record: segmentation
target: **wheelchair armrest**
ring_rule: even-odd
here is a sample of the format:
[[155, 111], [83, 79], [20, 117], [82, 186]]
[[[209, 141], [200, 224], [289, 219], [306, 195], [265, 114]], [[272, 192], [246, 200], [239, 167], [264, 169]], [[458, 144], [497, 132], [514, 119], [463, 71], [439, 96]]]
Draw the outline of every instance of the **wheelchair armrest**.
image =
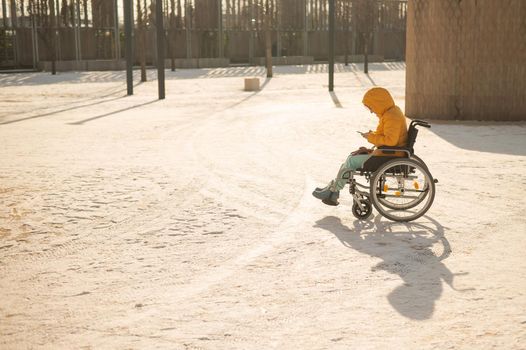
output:
[[380, 146], [376, 148], [387, 154], [393, 154], [398, 151], [405, 152], [409, 158], [411, 156], [411, 152], [408, 148], [404, 147], [388, 146]]
[[407, 148], [406, 147], [390, 146], [379, 146], [376, 148], [383, 150], [407, 150]]

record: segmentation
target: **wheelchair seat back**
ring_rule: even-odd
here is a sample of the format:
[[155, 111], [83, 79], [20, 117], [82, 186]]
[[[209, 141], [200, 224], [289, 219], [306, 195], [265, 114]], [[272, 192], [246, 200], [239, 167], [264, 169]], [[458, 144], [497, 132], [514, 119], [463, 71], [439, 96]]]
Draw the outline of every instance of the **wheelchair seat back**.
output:
[[414, 145], [416, 141], [416, 138], [418, 134], [418, 129], [412, 125], [411, 125], [408, 131], [407, 146], [406, 145], [407, 148], [410, 152], [412, 155], [414, 152]]
[[[382, 153], [392, 153], [394, 154], [396, 150], [406, 151], [408, 154], [405, 156], [408, 157], [414, 154], [414, 146], [418, 132], [417, 126], [422, 126], [427, 128], [431, 128], [430, 124], [425, 121], [414, 119], [416, 120], [411, 121], [410, 125], [408, 129], [408, 134], [407, 143], [406, 147], [399, 147], [381, 146], [377, 149], [388, 149]], [[374, 172], [381, 166], [387, 162], [391, 160], [400, 157], [393, 156], [384, 155], [380, 156], [372, 156], [364, 163], [362, 168], [356, 170], [364, 172]]]
[[414, 119], [410, 124], [408, 131], [408, 135], [407, 144], [406, 148], [410, 151], [411, 155], [414, 153], [414, 144], [415, 144], [418, 133], [417, 125], [418, 126], [422, 126], [427, 128], [431, 128], [430, 124], [425, 121]]

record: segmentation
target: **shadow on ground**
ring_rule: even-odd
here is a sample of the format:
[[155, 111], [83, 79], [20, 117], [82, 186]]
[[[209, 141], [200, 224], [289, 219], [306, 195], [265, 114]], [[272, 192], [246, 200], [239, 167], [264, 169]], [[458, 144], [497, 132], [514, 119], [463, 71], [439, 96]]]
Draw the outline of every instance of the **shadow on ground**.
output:
[[[69, 111], [72, 111], [77, 109], [88, 108], [92, 106], [110, 102], [121, 99], [126, 97], [126, 95], [104, 99], [99, 101], [77, 105], [48, 112], [17, 119], [2, 121], [3, 116], [0, 115], [0, 126], [3, 125], [21, 122], [38, 118], [46, 117]], [[71, 125], [81, 125], [99, 119], [111, 116], [134, 109], [149, 105], [159, 101], [158, 99], [137, 104], [105, 113], [97, 115], [74, 122], [67, 123]], [[271, 80], [271, 78], [266, 78], [259, 90], [251, 93], [247, 95], [243, 95], [244, 97], [235, 103], [231, 104], [220, 110], [215, 112], [221, 112], [235, 107], [245, 102], [256, 95], [263, 90]], [[86, 99], [85, 101], [88, 101], [96, 98]], [[103, 98], [102, 96], [97, 98]]]
[[371, 267], [371, 272], [382, 270], [392, 274], [399, 275], [404, 282], [394, 289], [387, 297], [391, 305], [402, 315], [410, 319], [421, 320], [429, 319], [433, 314], [435, 306], [435, 301], [439, 299], [443, 289], [442, 280], [453, 288], [454, 274], [442, 263], [451, 253], [450, 245], [444, 234], [445, 228], [434, 220], [427, 217], [426, 223], [401, 223], [381, 221], [381, 216], [377, 215], [374, 221], [353, 221], [353, 227], [345, 226], [338, 217], [329, 216], [317, 221], [315, 226], [326, 230], [334, 234], [344, 246], [370, 256], [382, 259], [376, 266]]
[[62, 112], [71, 111], [78, 109], [85, 108], [92, 106], [101, 104], [117, 100], [122, 98], [126, 96], [120, 96], [118, 97], [110, 98], [99, 101], [88, 103], [83, 104], [52, 111], [45, 113], [38, 114], [27, 117], [0, 122], [0, 125], [4, 125], [9, 124], [21, 122], [29, 120], [48, 116], [52, 116]]
[[[16, 117], [28, 113], [34, 112], [34, 109], [23, 110], [16, 114], [11, 113], [7, 114], [0, 114], [0, 125], [10, 124], [53, 115], [60, 113], [102, 104], [121, 99], [126, 96], [121, 89], [116, 90], [112, 88], [105, 91], [100, 91], [103, 93], [88, 98], [72, 101], [65, 103], [51, 106], [55, 109], [49, 112], [34, 114], [23, 118], [3, 120], [3, 119]], [[134, 84], [134, 87], [139, 86], [142, 82], [138, 82]]]
[[[89, 72], [65, 72], [54, 75], [38, 72], [28, 73], [0, 74], [0, 86], [17, 86], [58, 84], [69, 83], [90, 83], [113, 82], [126, 82], [126, 71], [105, 71], [101, 72], [91, 71]], [[266, 69], [262, 66], [243, 66], [239, 67], [202, 68], [198, 69], [178, 69], [174, 72], [167, 70], [165, 76], [166, 80], [206, 78], [241, 77], [258, 76], [266, 76]], [[273, 70], [275, 75], [328, 73], [328, 65], [324, 63], [319, 64], [305, 65], [275, 66]], [[370, 63], [369, 68], [371, 71], [405, 70], [405, 63], [401, 62], [383, 62], [381, 63]], [[339, 63], [335, 65], [335, 73], [346, 72], [363, 72], [363, 64], [350, 64], [346, 66], [343, 64]], [[148, 80], [156, 80], [157, 76], [157, 71], [153, 69], [147, 69]], [[140, 70], [134, 70], [133, 75], [134, 81], [140, 81]]]
[[116, 110], [106, 113], [101, 114], [91, 117], [78, 121], [69, 123], [67, 124], [74, 125], [82, 125], [89, 122], [99, 119], [115, 115], [124, 112], [142, 107], [159, 101], [158, 99], [146, 102], [130, 106]]
[[484, 122], [430, 121], [432, 125], [430, 131], [434, 133], [444, 140], [460, 148], [473, 151], [514, 155], [526, 156], [526, 123], [522, 122]]

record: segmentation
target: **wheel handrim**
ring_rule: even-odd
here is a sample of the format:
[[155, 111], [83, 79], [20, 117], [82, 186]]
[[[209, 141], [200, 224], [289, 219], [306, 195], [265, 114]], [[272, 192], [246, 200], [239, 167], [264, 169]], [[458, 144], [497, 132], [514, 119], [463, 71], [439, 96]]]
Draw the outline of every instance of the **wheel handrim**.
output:
[[[434, 199], [435, 192], [434, 181], [425, 164], [409, 159], [403, 159], [399, 160], [392, 160], [385, 164], [376, 171], [371, 179], [371, 187], [370, 192], [371, 200], [378, 212], [389, 219], [395, 221], [411, 221], [416, 219], [425, 214], [430, 207]], [[414, 169], [412, 173], [407, 172], [410, 169]], [[413, 182], [413, 188], [408, 184]], [[394, 167], [398, 171], [393, 171]]]

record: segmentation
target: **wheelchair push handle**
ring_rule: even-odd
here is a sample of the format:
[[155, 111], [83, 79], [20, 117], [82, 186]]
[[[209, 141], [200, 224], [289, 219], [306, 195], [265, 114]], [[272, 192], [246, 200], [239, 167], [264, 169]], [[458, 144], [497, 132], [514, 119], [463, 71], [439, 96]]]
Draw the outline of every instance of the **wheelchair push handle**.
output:
[[412, 121], [411, 120], [410, 126], [421, 126], [427, 128], [431, 128], [431, 125], [427, 122], [422, 120], [418, 120], [416, 119]]

